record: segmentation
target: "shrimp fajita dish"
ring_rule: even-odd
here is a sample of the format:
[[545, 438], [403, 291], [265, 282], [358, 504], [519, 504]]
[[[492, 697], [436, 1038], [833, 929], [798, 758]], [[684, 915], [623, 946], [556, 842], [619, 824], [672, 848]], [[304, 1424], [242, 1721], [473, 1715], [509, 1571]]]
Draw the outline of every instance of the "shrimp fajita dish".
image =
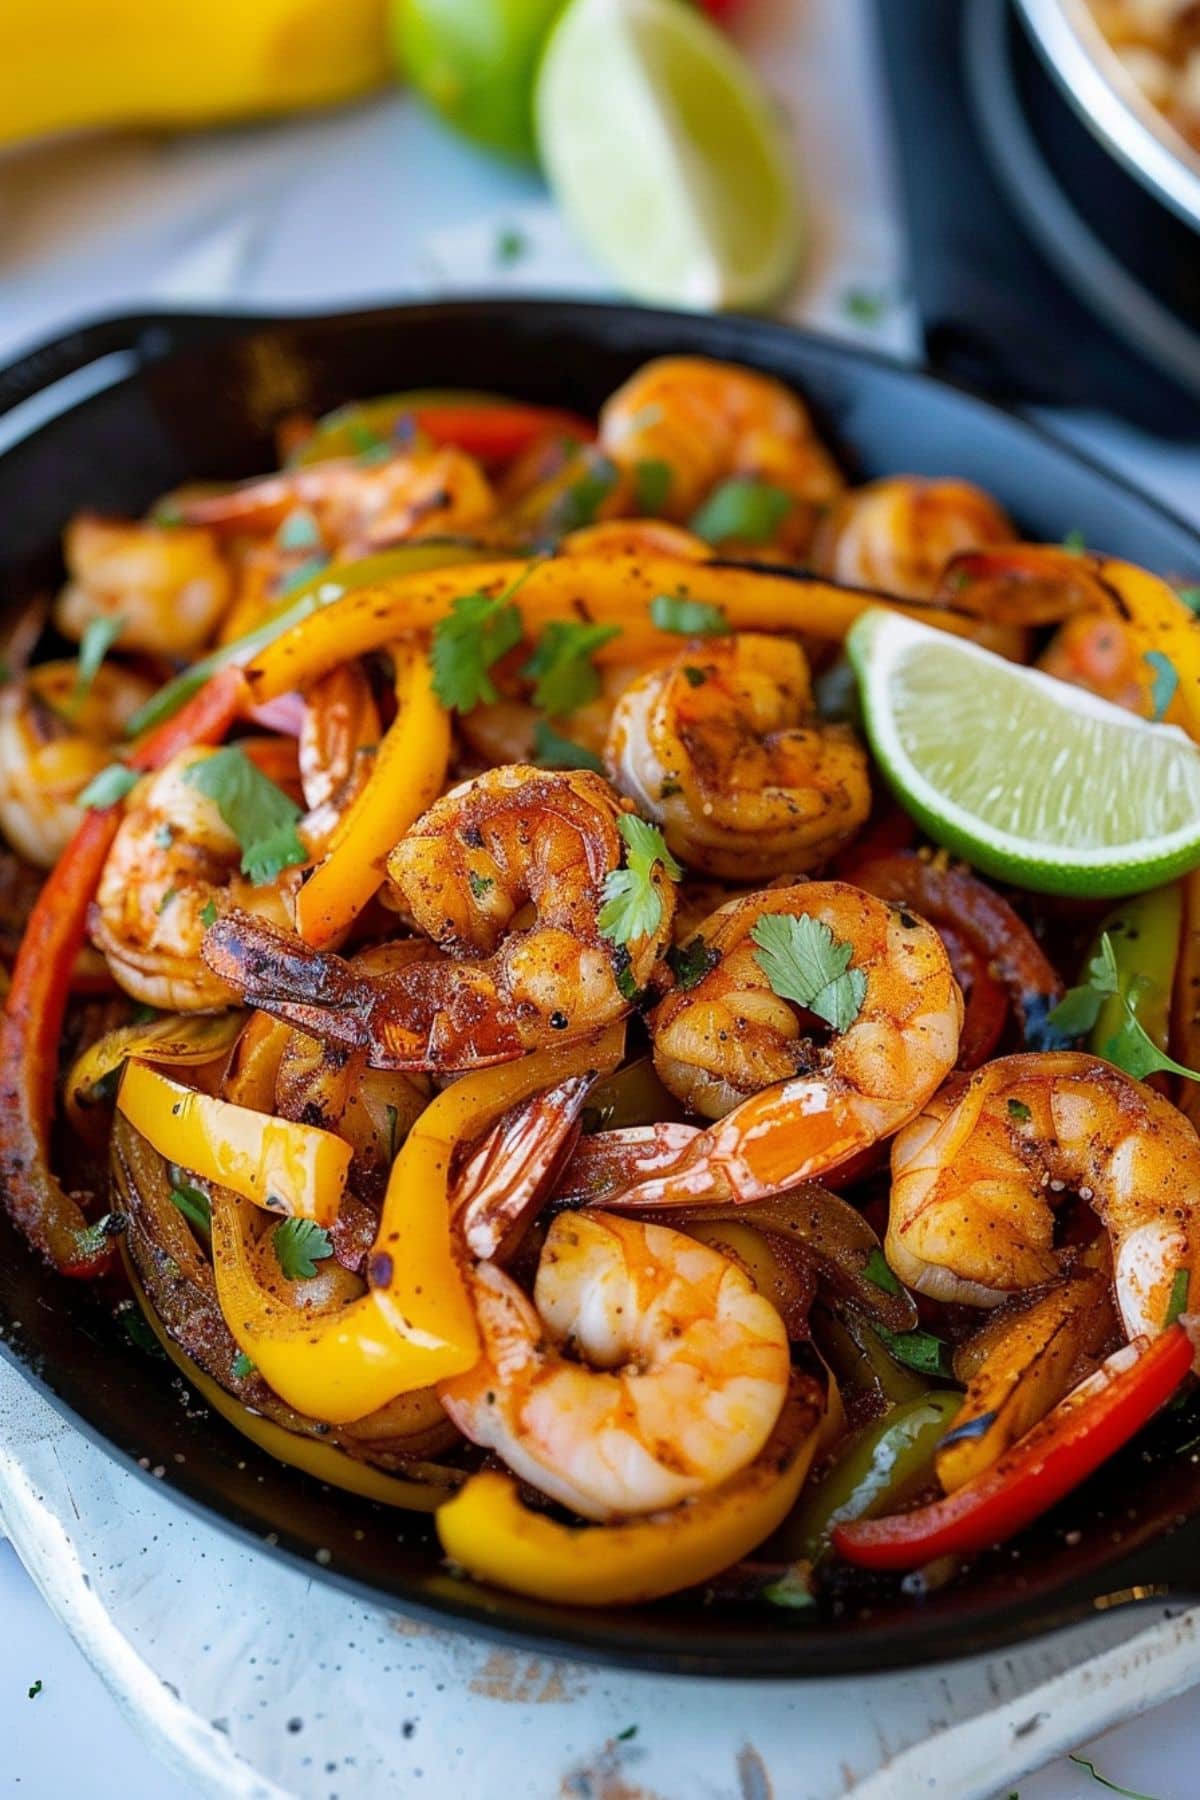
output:
[[973, 1559], [1085, 1501], [1087, 1478], [1192, 1391], [1200, 1346], [1200, 596], [1187, 571], [1146, 571], [1078, 538], [1031, 544], [994, 497], [950, 470], [851, 484], [798, 394], [753, 369], [682, 355], [641, 366], [590, 419], [572, 410], [454, 389], [389, 395], [282, 422], [278, 470], [232, 487], [199, 481], [165, 494], [142, 520], [78, 513], [64, 533], [65, 584], [9, 620], [0, 698], [0, 1198], [35, 1253], [135, 1325], [164, 1371], [298, 1475], [431, 1518], [449, 1572], [568, 1607], [631, 1607], [685, 1591], [804, 1614], [858, 1575], [911, 1592], [971, 1579]]

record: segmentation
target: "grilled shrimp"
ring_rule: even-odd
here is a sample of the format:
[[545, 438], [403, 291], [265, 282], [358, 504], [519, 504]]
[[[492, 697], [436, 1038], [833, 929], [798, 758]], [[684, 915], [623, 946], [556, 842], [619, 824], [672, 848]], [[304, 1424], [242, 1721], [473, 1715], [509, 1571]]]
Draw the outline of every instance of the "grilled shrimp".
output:
[[494, 494], [478, 463], [462, 451], [450, 448], [408, 451], [376, 464], [341, 458], [287, 470], [214, 495], [187, 496], [178, 501], [185, 520], [217, 530], [263, 534], [274, 532], [297, 506], [311, 511], [325, 549], [348, 558], [419, 536], [461, 533], [492, 518], [495, 508]]
[[[209, 966], [254, 1004], [328, 1041], [366, 1047], [374, 1068], [456, 1070], [512, 1059], [530, 1049], [588, 1034], [628, 1011], [627, 994], [645, 985], [669, 939], [675, 889], [658, 863], [650, 876], [662, 909], [655, 930], [620, 947], [599, 930], [606, 877], [621, 865], [620, 804], [605, 782], [589, 772], [555, 773], [515, 764], [493, 770], [443, 795], [409, 831], [388, 857], [388, 871], [401, 909], [448, 957], [436, 957], [378, 978], [358, 977], [341, 958], [310, 949], [246, 919], [220, 921], [204, 943]], [[534, 912], [530, 924], [514, 923], [527, 906]]]
[[[693, 1110], [713, 1120], [730, 1114], [742, 1131], [767, 1107], [764, 1091], [785, 1084], [776, 1111], [794, 1116], [786, 1134], [796, 1161], [796, 1178], [817, 1176], [854, 1151], [894, 1132], [934, 1093], [954, 1065], [962, 1016], [961, 997], [940, 937], [926, 922], [844, 883], [811, 883], [764, 891], [727, 903], [703, 925], [689, 953], [707, 972], [693, 985], [667, 995], [651, 1016], [655, 1069], [666, 1087]], [[861, 970], [867, 981], [861, 1008], [846, 1030], [825, 1043], [814, 1040], [798, 1007], [772, 990], [751, 933], [760, 920], [774, 915], [815, 920], [852, 948], [851, 968]], [[745, 1109], [749, 1096], [762, 1096], [762, 1107]]]
[[234, 579], [211, 534], [203, 529], [129, 522], [80, 514], [67, 527], [63, 544], [69, 579], [56, 603], [55, 622], [65, 636], [78, 641], [94, 619], [120, 617], [120, 649], [189, 658], [208, 640], [231, 599]]
[[314, 855], [371, 775], [383, 728], [369, 680], [360, 662], [343, 663], [311, 684], [305, 695], [298, 749], [301, 785], [307, 812], [303, 825], [304, 840]]
[[1094, 1056], [1069, 1051], [1008, 1055], [944, 1086], [893, 1144], [887, 1257], [907, 1285], [943, 1301], [993, 1308], [1009, 1295], [1059, 1278], [1063, 1261], [1055, 1246], [1055, 1202], [1065, 1192], [1090, 1204], [1109, 1236], [1118, 1309], [1129, 1337], [1158, 1333], [1167, 1317], [1178, 1270], [1188, 1270], [1191, 1294], [1200, 1295], [1200, 1234], [1195, 1215], [1200, 1185], [1200, 1139], [1189, 1121], [1154, 1090]]
[[600, 444], [620, 468], [634, 470], [639, 463], [665, 464], [671, 480], [661, 511], [671, 519], [687, 521], [717, 484], [732, 476], [756, 477], [792, 495], [795, 504], [782, 529], [782, 540], [793, 552], [805, 548], [820, 509], [837, 497], [844, 485], [835, 463], [815, 435], [807, 409], [786, 387], [749, 369], [701, 358], [669, 357], [647, 363], [608, 399], [600, 414]]
[[819, 524], [812, 548], [813, 567], [838, 582], [881, 589], [912, 598], [932, 597], [948, 559], [962, 551], [1013, 540], [1015, 530], [998, 504], [985, 492], [967, 481], [895, 475], [845, 493]]
[[13, 847], [26, 859], [46, 869], [54, 866], [83, 817], [76, 796], [113, 758], [128, 719], [150, 698], [154, 688], [140, 677], [112, 663], [102, 664], [84, 695], [76, 696], [77, 665], [71, 660], [42, 663], [0, 689], [0, 828]]
[[624, 691], [614, 710], [605, 753], [611, 777], [643, 812], [660, 824], [673, 855], [693, 869], [730, 880], [767, 880], [782, 869], [803, 872], [829, 859], [864, 823], [871, 806], [866, 754], [849, 727], [815, 718], [807, 659], [793, 641], [751, 632], [689, 644], [670, 665], [642, 676]]
[[716, 1251], [674, 1230], [604, 1213], [580, 1213], [556, 1217], [548, 1230], [531, 1301], [493, 1262], [479, 1262], [468, 1276], [484, 1351], [471, 1371], [440, 1383], [438, 1393], [453, 1422], [473, 1441], [496, 1451], [517, 1475], [585, 1518], [601, 1520], [653, 1512], [713, 1489], [751, 1462], [765, 1444], [784, 1404], [789, 1374], [788, 1338], [779, 1314], [735, 1264]]
[[242, 846], [221, 817], [216, 803], [184, 778], [187, 770], [216, 752], [198, 747], [179, 754], [132, 792], [102, 875], [88, 918], [91, 939], [106, 957], [114, 978], [136, 1001], [177, 1012], [222, 1008], [237, 998], [236, 992], [207, 968], [199, 955], [211, 908], [235, 907], [283, 927], [291, 922], [287, 895], [298, 879], [297, 871], [287, 871], [278, 883], [258, 888], [238, 872]]

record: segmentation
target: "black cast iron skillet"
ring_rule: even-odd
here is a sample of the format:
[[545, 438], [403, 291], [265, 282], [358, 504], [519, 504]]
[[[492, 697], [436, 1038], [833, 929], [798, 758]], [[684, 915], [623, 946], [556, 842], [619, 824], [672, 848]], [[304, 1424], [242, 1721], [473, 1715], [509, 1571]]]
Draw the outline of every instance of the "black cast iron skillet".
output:
[[[0, 412], [34, 401], [50, 411], [59, 381], [92, 390], [62, 411], [0, 455], [0, 601], [13, 606], [59, 578], [59, 532], [78, 507], [136, 514], [164, 490], [190, 477], [245, 477], [273, 465], [272, 424], [297, 407], [319, 413], [351, 398], [434, 384], [486, 388], [590, 412], [643, 359], [671, 351], [739, 360], [773, 373], [803, 391], [855, 479], [896, 471], [956, 474], [982, 483], [1012, 511], [1027, 537], [1055, 540], [1078, 529], [1090, 544], [1178, 576], [1200, 578], [1200, 538], [1149, 500], [1017, 418], [924, 375], [773, 324], [547, 301], [480, 301], [291, 320], [179, 315], [120, 318], [92, 325], [35, 351], [0, 374]], [[172, 1369], [133, 1344], [106, 1300], [49, 1272], [0, 1217], [0, 1335], [5, 1353], [80, 1427], [128, 1466], [163, 1469], [167, 1487], [206, 1515], [366, 1597], [518, 1642], [625, 1666], [729, 1676], [823, 1676], [926, 1663], [1018, 1641], [1127, 1601], [1200, 1596], [1200, 1418], [1195, 1407], [1170, 1413], [1016, 1545], [978, 1561], [965, 1579], [921, 1598], [849, 1580], [824, 1611], [802, 1614], [684, 1597], [631, 1611], [569, 1611], [453, 1579], [442, 1567], [428, 1522], [332, 1491], [259, 1452], [218, 1418], [182, 1405]]]

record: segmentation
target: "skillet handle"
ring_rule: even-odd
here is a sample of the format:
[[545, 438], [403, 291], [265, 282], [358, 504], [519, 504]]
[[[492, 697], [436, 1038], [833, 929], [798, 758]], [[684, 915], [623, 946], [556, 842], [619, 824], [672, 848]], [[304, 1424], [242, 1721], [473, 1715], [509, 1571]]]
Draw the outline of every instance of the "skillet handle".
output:
[[[99, 365], [113, 358], [122, 361], [90, 385], [95, 392], [124, 375], [137, 372], [178, 351], [228, 332], [229, 320], [206, 314], [150, 314], [114, 316], [71, 330], [23, 353], [0, 371], [0, 417], [37, 398], [46, 400], [46, 416], [53, 416], [61, 407], [52, 404], [49, 389], [90, 369], [100, 376]], [[70, 402], [81, 397], [77, 392], [70, 395]]]

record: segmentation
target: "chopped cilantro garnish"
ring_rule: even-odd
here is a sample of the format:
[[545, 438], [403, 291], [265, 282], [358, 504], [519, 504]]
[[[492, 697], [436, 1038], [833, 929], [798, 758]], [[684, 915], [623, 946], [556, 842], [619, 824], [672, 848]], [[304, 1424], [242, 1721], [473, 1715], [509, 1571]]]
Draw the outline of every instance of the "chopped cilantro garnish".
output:
[[854, 946], [836, 939], [828, 924], [809, 915], [765, 914], [756, 922], [749, 935], [757, 948], [755, 959], [775, 993], [806, 1008], [838, 1031], [846, 1031], [860, 1013], [868, 983], [864, 971], [850, 967]]
[[792, 1610], [807, 1610], [815, 1605], [815, 1597], [804, 1569], [792, 1565], [778, 1578], [760, 1590], [762, 1599], [775, 1606]]
[[200, 917], [202, 924], [206, 927], [213, 925], [217, 918], [217, 908], [214, 901], [209, 900], [201, 910]]
[[1151, 699], [1153, 710], [1152, 717], [1154, 721], [1162, 720], [1179, 686], [1179, 676], [1173, 663], [1163, 652], [1151, 650], [1143, 653], [1143, 660], [1152, 670]]
[[953, 1379], [952, 1353], [949, 1344], [937, 1336], [920, 1330], [895, 1333], [878, 1323], [873, 1323], [872, 1328], [890, 1354], [897, 1362], [918, 1372], [943, 1379]]
[[1074, 527], [1064, 535], [1062, 542], [1063, 548], [1074, 554], [1081, 554], [1085, 552], [1087, 547], [1084, 533], [1080, 527]]
[[238, 1381], [243, 1381], [256, 1372], [256, 1366], [246, 1353], [239, 1350], [232, 1361], [230, 1371], [232, 1378]]
[[333, 1253], [332, 1243], [328, 1232], [313, 1220], [301, 1218], [287, 1218], [271, 1234], [273, 1248], [283, 1274], [288, 1280], [309, 1279], [317, 1274], [316, 1262], [331, 1257]]
[[889, 303], [885, 295], [860, 288], [850, 288], [842, 296], [842, 308], [847, 317], [859, 325], [872, 326], [878, 325], [887, 312]]
[[691, 519], [690, 528], [698, 536], [713, 546], [732, 539], [760, 545], [769, 541], [793, 507], [793, 497], [785, 491], [769, 483], [746, 477], [732, 477], [720, 485]]
[[1007, 1110], [1010, 1117], [1020, 1123], [1027, 1123], [1032, 1117], [1031, 1109], [1027, 1104], [1016, 1098], [1010, 1098], [1007, 1103]]
[[1154, 1043], [1136, 1015], [1136, 1001], [1146, 979], [1136, 975], [1123, 995], [1116, 956], [1109, 933], [1105, 932], [1101, 938], [1099, 953], [1089, 961], [1086, 981], [1068, 990], [1062, 1001], [1047, 1017], [1047, 1024], [1070, 1040], [1093, 1030], [1106, 999], [1120, 994], [1123, 1016], [1121, 1026], [1098, 1050], [1103, 1057], [1139, 1080], [1159, 1071], [1176, 1074], [1190, 1080], [1200, 1081], [1200, 1073], [1173, 1060]]
[[659, 459], [641, 459], [634, 464], [634, 484], [636, 505], [640, 516], [658, 516], [669, 498], [672, 482], [672, 471], [669, 464]]
[[538, 720], [534, 729], [534, 760], [540, 766], [552, 769], [584, 769], [599, 773], [605, 772], [601, 758], [589, 749], [555, 732], [546, 720]]
[[72, 713], [77, 712], [85, 702], [101, 666], [109, 650], [118, 640], [126, 622], [122, 616], [102, 616], [91, 619], [81, 637], [76, 668], [76, 677], [72, 690], [69, 706]]
[[43, 1690], [43, 1681], [39, 1678], [30, 1685], [27, 1691], [27, 1697], [31, 1700], [37, 1697]]
[[240, 869], [257, 886], [273, 881], [284, 869], [305, 862], [308, 854], [296, 831], [301, 809], [249, 759], [239, 746], [227, 746], [185, 768], [183, 780], [214, 801], [223, 821], [237, 838], [242, 850]]
[[659, 829], [635, 814], [620, 815], [617, 826], [627, 848], [626, 867], [609, 872], [604, 885], [604, 903], [598, 916], [601, 933], [618, 944], [625, 944], [656, 932], [662, 920], [663, 904], [653, 875], [658, 865], [671, 880], [680, 880], [683, 871], [668, 849]]
[[321, 534], [316, 518], [307, 508], [297, 507], [284, 519], [277, 532], [275, 541], [278, 548], [283, 551], [317, 550], [322, 544]]
[[464, 713], [481, 703], [492, 703], [499, 697], [487, 671], [521, 641], [522, 629], [521, 613], [506, 595], [492, 597], [478, 591], [456, 598], [448, 615], [438, 622], [433, 632], [430, 652], [434, 690], [444, 705]]
[[495, 262], [500, 266], [510, 266], [527, 253], [528, 242], [523, 232], [512, 225], [501, 228], [497, 233], [494, 249]]
[[139, 778], [136, 773], [120, 763], [114, 763], [99, 772], [78, 796], [78, 803], [85, 808], [95, 810], [105, 809], [119, 802], [133, 789]]
[[596, 651], [621, 633], [621, 627], [556, 620], [546, 626], [529, 661], [523, 666], [522, 673], [534, 679], [533, 702], [539, 708], [553, 717], [571, 713], [595, 698], [600, 691], [600, 679], [592, 660]]
[[656, 629], [685, 636], [711, 636], [728, 634], [731, 628], [723, 609], [718, 606], [680, 596], [657, 595], [650, 602], [650, 620]]
[[1200, 585], [1185, 585], [1176, 589], [1178, 599], [1193, 612], [1200, 614]]
[[679, 988], [685, 991], [695, 987], [716, 965], [720, 959], [719, 952], [698, 934], [685, 945], [671, 948], [667, 953], [666, 960], [674, 975]]
[[547, 524], [552, 536], [564, 535], [593, 523], [602, 504], [616, 486], [619, 476], [616, 466], [610, 459], [592, 452], [583, 452], [583, 469], [558, 495], [552, 504]]
[[473, 898], [480, 899], [490, 891], [495, 885], [493, 878], [481, 874], [471, 868], [468, 872], [468, 884]]

